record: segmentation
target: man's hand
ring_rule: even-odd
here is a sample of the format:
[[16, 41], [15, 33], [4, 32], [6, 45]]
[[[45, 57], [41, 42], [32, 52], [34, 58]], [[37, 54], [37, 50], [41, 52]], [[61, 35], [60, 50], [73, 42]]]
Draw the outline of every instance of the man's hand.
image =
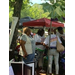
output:
[[43, 46], [45, 46], [48, 50], [49, 48], [49, 46], [44, 43], [43, 42]]

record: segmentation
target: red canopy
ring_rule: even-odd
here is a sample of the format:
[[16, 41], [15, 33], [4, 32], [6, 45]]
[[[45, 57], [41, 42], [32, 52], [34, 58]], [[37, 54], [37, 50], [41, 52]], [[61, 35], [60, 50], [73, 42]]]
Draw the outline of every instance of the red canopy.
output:
[[[43, 19], [38, 19], [33, 21], [25, 22], [24, 21], [23, 26], [24, 26], [37, 27], [37, 26], [40, 27], [50, 27], [50, 21], [52, 20], [45, 18], [41, 18]], [[64, 24], [62, 23], [57, 22], [53, 21], [52, 22], [52, 27], [64, 27]]]

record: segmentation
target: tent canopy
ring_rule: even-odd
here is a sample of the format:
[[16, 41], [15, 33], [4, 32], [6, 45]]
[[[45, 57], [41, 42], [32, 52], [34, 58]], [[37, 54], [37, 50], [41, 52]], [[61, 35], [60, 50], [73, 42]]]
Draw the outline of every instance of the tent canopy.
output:
[[[23, 26], [36, 27], [50, 27], [50, 24], [51, 20], [46, 18], [40, 18], [42, 19], [33, 20], [35, 21], [25, 22], [24, 21]], [[57, 22], [53, 21], [52, 22], [52, 27], [64, 27], [64, 24], [62, 23]]]

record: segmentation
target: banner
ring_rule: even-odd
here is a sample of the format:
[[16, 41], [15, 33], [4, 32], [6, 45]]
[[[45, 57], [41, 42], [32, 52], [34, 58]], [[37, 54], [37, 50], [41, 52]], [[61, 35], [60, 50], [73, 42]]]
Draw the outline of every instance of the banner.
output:
[[9, 37], [9, 49], [10, 51], [10, 47], [12, 40], [14, 33], [16, 25], [18, 21], [18, 17], [13, 17], [12, 26], [11, 24], [11, 29]]

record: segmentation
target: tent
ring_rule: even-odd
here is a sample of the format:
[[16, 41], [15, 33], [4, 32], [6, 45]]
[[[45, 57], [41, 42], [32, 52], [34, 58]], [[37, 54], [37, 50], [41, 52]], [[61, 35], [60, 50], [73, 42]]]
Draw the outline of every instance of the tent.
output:
[[[23, 26], [34, 27], [50, 27], [50, 24], [51, 20], [46, 18], [40, 18], [42, 19], [33, 20], [35, 21], [25, 22], [24, 21]], [[64, 27], [64, 24], [62, 23], [52, 21], [52, 27]]]

